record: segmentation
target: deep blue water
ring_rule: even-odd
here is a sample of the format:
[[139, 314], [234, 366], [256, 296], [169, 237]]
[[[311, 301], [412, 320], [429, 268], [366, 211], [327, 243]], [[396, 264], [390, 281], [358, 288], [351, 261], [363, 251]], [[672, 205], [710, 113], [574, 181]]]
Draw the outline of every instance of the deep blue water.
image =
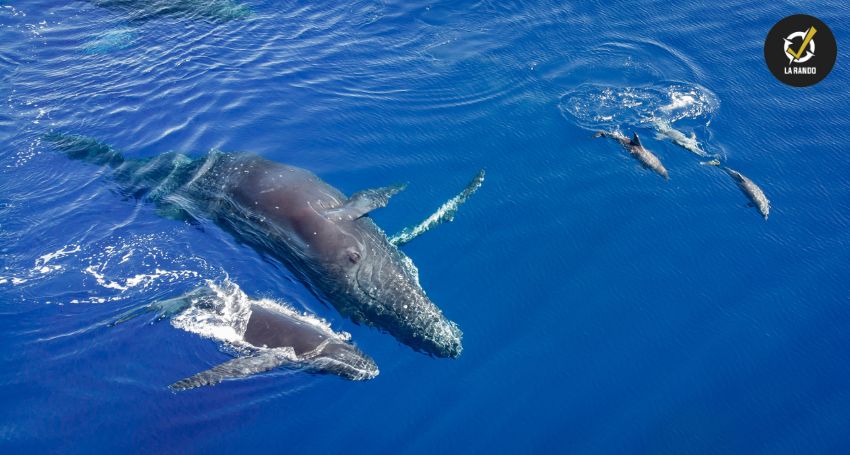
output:
[[[625, 453], [848, 453], [850, 449], [850, 196], [848, 30], [850, 10], [846, 2], [589, 2], [241, 1], [251, 12], [216, 19], [233, 8], [149, 14], [134, 8], [105, 8], [95, 2], [31, 0], [0, 5], [0, 452], [10, 453], [121, 451], [155, 453], [272, 451], [282, 453], [510, 452]], [[166, 152], [246, 151], [309, 169], [346, 193], [403, 181], [410, 186], [372, 217], [389, 233], [421, 220], [484, 168], [488, 179], [451, 222], [406, 245], [428, 294], [464, 332], [464, 353], [457, 361], [427, 357], [370, 328], [355, 325], [318, 300], [280, 264], [259, 254], [210, 222], [195, 226], [159, 217], [149, 203], [122, 197], [104, 169], [67, 159], [39, 139], [50, 129], [85, 134], [141, 159]], [[316, 314], [343, 330], [381, 365], [378, 378], [360, 383], [284, 370], [175, 395], [167, 385], [232, 357], [223, 344], [145, 317], [110, 328], [106, 324], [128, 309], [190, 290], [207, 281], [234, 284], [251, 297], [267, 297]], [[829, 24], [838, 40], [838, 64], [824, 81], [806, 89], [787, 87], [772, 77], [763, 61], [764, 36], [778, 19], [802, 11]], [[768, 221], [763, 220], [727, 175], [653, 133], [648, 118], [668, 120], [761, 186], [773, 204]], [[590, 138], [597, 128], [637, 131], [670, 171], [669, 183], [641, 167], [612, 141]]]

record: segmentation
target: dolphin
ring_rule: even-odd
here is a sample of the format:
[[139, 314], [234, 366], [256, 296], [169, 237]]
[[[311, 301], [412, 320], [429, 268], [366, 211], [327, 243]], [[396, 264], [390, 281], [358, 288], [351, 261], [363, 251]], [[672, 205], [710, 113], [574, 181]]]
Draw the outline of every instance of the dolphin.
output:
[[652, 123], [658, 134], [658, 139], [669, 139], [675, 144], [701, 157], [709, 157], [710, 155], [706, 151], [702, 149], [694, 133], [689, 137], [682, 132], [673, 128], [670, 123], [656, 118]]
[[194, 159], [172, 151], [150, 159], [129, 160], [112, 147], [82, 136], [53, 132], [45, 135], [45, 139], [69, 157], [110, 168], [123, 194], [153, 202], [162, 216], [196, 223], [201, 219], [210, 219], [241, 241], [283, 262], [311, 291], [356, 323], [365, 324], [387, 332], [413, 349], [433, 356], [456, 358], [462, 353], [462, 332], [427, 296], [419, 283], [417, 271], [411, 260], [394, 245], [367, 214], [386, 205], [390, 197], [403, 189], [403, 185], [360, 191], [348, 197], [307, 170], [274, 162], [253, 154], [212, 152]]
[[[176, 391], [216, 384], [226, 379], [243, 378], [279, 367], [296, 368], [319, 374], [332, 374], [355, 381], [372, 379], [380, 373], [373, 359], [366, 355], [350, 342], [350, 334], [335, 332], [327, 325], [314, 317], [299, 313], [290, 308], [264, 300], [245, 299], [229, 312], [242, 316], [230, 319], [228, 326], [237, 336], [225, 340], [244, 354], [207, 370], [176, 382], [168, 387]], [[208, 286], [204, 286], [178, 297], [153, 303], [126, 313], [111, 325], [124, 322], [145, 312], [157, 311], [159, 319], [185, 312], [191, 307], [196, 313], [184, 319], [192, 321], [214, 319], [227, 304], [216, 290]]]
[[756, 207], [766, 221], [768, 218], [770, 207], [770, 203], [762, 189], [751, 180], [739, 172], [728, 167], [722, 166], [719, 160], [716, 159], [700, 164], [719, 167], [724, 171], [735, 181], [741, 190], [751, 201], [748, 205]]
[[601, 131], [594, 134], [593, 138], [602, 137], [609, 137], [621, 143], [629, 152], [632, 156], [642, 163], [643, 166], [652, 170], [665, 178], [665, 180], [669, 180], [668, 172], [659, 159], [652, 153], [643, 147], [636, 132], [631, 140], [619, 132], [603, 132]]

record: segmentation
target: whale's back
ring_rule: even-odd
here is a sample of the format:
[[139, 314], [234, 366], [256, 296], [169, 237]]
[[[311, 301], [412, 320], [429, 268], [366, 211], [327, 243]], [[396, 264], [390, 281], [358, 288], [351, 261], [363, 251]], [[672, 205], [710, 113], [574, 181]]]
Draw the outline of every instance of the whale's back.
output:
[[244, 336], [244, 341], [258, 347], [276, 348], [281, 347], [292, 347], [296, 355], [300, 356], [313, 350], [329, 337], [316, 327], [304, 321], [300, 321], [284, 313], [265, 308], [254, 303], [251, 307], [251, 315]]

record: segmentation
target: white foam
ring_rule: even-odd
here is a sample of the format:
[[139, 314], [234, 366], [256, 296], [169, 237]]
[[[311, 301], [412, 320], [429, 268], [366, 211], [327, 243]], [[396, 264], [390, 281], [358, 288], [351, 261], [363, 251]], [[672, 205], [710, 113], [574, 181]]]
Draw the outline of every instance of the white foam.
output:
[[671, 96], [672, 99], [670, 103], [659, 108], [663, 111], [670, 111], [687, 107], [694, 105], [697, 101], [695, 97], [689, 94], [672, 93]]

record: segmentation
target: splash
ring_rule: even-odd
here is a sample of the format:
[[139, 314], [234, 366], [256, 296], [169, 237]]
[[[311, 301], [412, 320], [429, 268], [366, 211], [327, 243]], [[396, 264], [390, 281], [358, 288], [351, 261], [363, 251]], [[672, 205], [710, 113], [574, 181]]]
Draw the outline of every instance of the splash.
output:
[[228, 281], [222, 287], [210, 282], [208, 284], [213, 293], [213, 299], [204, 299], [204, 305], [192, 304], [188, 308], [171, 319], [171, 324], [176, 328], [208, 338], [238, 346], [243, 345], [243, 338], [251, 312], [250, 307], [251, 303], [249, 299], [236, 284]]
[[[201, 272], [205, 270], [206, 263], [196, 258], [190, 258], [189, 263], [182, 258], [175, 257], [159, 246], [164, 236], [152, 234], [137, 236], [132, 236], [101, 248], [100, 252], [88, 257], [88, 265], [80, 267], [84, 273], [94, 278], [97, 285], [105, 289], [119, 291], [120, 296], [112, 296], [107, 300], [116, 300], [127, 292], [136, 288], [140, 291], [148, 292], [156, 289], [160, 283], [178, 283], [189, 280], [201, 278]], [[144, 270], [139, 272], [140, 265]]]
[[704, 121], [707, 125], [719, 106], [719, 100], [711, 91], [698, 85], [686, 83], [675, 82], [662, 84], [633, 87], [606, 86], [594, 84], [584, 84], [562, 96], [559, 107], [564, 117], [583, 128], [591, 130], [613, 130], [623, 125], [640, 126], [659, 121], [669, 124], [685, 119]]
[[41, 256], [35, 260], [33, 267], [19, 275], [6, 277], [0, 275], [0, 284], [11, 284], [15, 286], [23, 284], [33, 280], [38, 279], [53, 273], [63, 270], [65, 266], [61, 264], [51, 263], [55, 260], [78, 253], [81, 249], [79, 244], [69, 244], [53, 252], [47, 253]]

